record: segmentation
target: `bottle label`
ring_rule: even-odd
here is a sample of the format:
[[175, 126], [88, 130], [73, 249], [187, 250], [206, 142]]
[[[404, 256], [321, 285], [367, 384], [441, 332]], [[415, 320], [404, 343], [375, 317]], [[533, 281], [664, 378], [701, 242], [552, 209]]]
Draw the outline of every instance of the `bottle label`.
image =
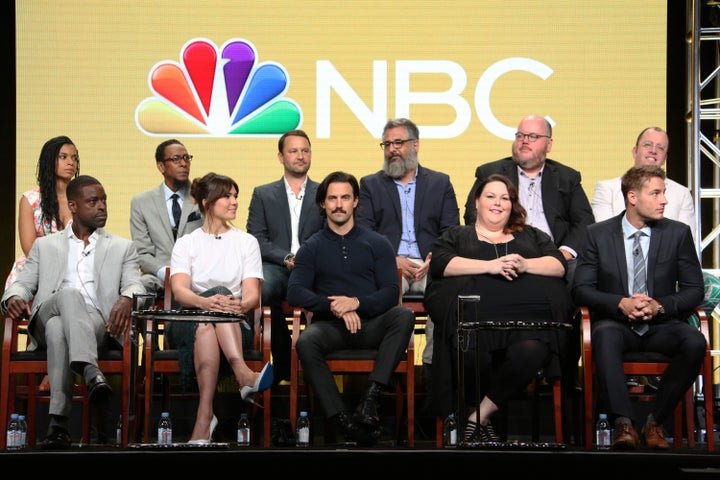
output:
[[172, 429], [160, 427], [159, 429], [158, 427], [158, 443], [163, 444], [171, 444], [172, 442]]
[[310, 436], [310, 431], [309, 427], [304, 427], [299, 429], [298, 430], [298, 443], [303, 445], [307, 445], [309, 444]]
[[449, 440], [449, 445], [453, 446], [457, 445], [457, 429], [454, 429], [450, 431]]
[[237, 431], [237, 440], [238, 444], [248, 446], [246, 445], [250, 445], [250, 429], [246, 427], [242, 427], [244, 428], [239, 428]]
[[609, 429], [599, 429], [596, 433], [596, 444], [598, 448], [609, 448], [611, 445], [611, 433]]

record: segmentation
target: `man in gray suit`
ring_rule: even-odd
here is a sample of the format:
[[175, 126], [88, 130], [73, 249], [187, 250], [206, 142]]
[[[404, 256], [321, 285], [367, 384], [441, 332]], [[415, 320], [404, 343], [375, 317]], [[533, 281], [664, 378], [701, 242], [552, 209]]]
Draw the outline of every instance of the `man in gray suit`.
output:
[[286, 319], [281, 306], [286, 297], [289, 276], [294, 266], [294, 257], [299, 247], [313, 234], [322, 228], [323, 220], [315, 203], [315, 199], [318, 183], [308, 177], [312, 157], [311, 142], [303, 130], [291, 130], [282, 135], [278, 141], [278, 161], [283, 165], [284, 173], [281, 179], [255, 188], [252, 194], [247, 223], [247, 231], [256, 237], [260, 245], [263, 263], [262, 305], [271, 307], [271, 346], [275, 381], [290, 380], [290, 361], [291, 339]]
[[165, 179], [159, 186], [136, 195], [131, 200], [130, 225], [131, 236], [138, 252], [143, 285], [148, 292], [158, 292], [163, 290], [165, 269], [169, 266], [175, 239], [200, 227], [202, 223], [202, 219], [189, 193], [189, 181], [190, 167], [193, 156], [188, 154], [186, 147], [176, 139], [171, 139], [158, 144], [155, 154], [156, 166]]
[[71, 228], [37, 239], [30, 250], [25, 267], [16, 280], [4, 293], [2, 299], [2, 311], [14, 319], [28, 317], [29, 350], [47, 349], [48, 376], [51, 388], [49, 409], [50, 421], [47, 436], [42, 444], [43, 448], [68, 448], [71, 444], [68, 427], [75, 374], [83, 376], [88, 389], [89, 400], [97, 404], [105, 402], [112, 392], [107, 380], [98, 367], [98, 350], [116, 342], [121, 346], [123, 335], [128, 333], [130, 327], [133, 294], [144, 292], [140, 279], [137, 252], [132, 242], [107, 232], [103, 228], [107, 219], [107, 198], [103, 187], [97, 179], [84, 175], [71, 180], [67, 188], [68, 205], [72, 215]]

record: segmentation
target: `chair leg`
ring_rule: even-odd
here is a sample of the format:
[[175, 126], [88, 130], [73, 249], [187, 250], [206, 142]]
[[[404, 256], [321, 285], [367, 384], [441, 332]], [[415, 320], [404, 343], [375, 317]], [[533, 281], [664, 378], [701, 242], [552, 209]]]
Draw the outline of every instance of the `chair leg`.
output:
[[555, 379], [553, 382], [553, 401], [555, 425], [555, 437], [556, 443], [561, 444], [563, 443], [563, 427], [562, 396], [563, 394], [560, 379]]

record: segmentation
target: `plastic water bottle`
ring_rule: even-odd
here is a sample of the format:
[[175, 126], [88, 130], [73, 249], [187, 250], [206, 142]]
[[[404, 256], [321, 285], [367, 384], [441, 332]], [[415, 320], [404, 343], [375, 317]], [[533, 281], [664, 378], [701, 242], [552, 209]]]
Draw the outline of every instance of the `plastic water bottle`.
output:
[[595, 434], [596, 438], [596, 450], [609, 450], [611, 446], [611, 431], [610, 424], [605, 413], [600, 413], [598, 420], [596, 424]]
[[457, 420], [454, 413], [450, 413], [444, 421], [443, 428], [443, 443], [445, 447], [457, 447], [457, 433], [458, 429]]
[[122, 415], [120, 414], [116, 424], [116, 429], [115, 442], [118, 446], [122, 444]]
[[296, 423], [296, 445], [299, 447], [308, 447], [310, 444], [310, 422], [306, 411], [301, 411]]
[[6, 450], [20, 450], [20, 427], [17, 413], [12, 413], [7, 427], [6, 434]]
[[19, 444], [20, 448], [27, 448], [27, 433], [28, 427], [25, 415], [20, 414], [18, 417], [19, 429], [20, 435]]
[[158, 444], [172, 444], [172, 423], [168, 412], [162, 412], [161, 417], [158, 424]]
[[251, 446], [251, 428], [247, 413], [242, 413], [238, 423], [237, 430], [237, 442], [239, 446]]

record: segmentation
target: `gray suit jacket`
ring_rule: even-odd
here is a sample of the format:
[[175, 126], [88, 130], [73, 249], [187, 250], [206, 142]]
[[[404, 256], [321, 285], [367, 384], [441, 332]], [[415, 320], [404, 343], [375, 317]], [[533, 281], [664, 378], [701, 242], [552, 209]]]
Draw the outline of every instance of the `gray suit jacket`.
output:
[[[283, 177], [280, 180], [263, 185], [254, 188], [250, 202], [247, 223], [247, 231], [258, 239], [263, 261], [283, 266], [285, 256], [290, 253], [292, 237], [290, 212]], [[313, 234], [322, 228], [324, 221], [320, 214], [315, 201], [316, 192], [319, 184], [308, 177], [300, 213], [298, 238], [301, 245]]]
[[[154, 291], [163, 285], [163, 279], [158, 279], [155, 275], [158, 269], [164, 266], [169, 266], [173, 247], [175, 242], [169, 217], [162, 183], [158, 187], [135, 195], [131, 200], [130, 223], [131, 236], [139, 256], [140, 271], [144, 274], [142, 280], [147, 289]], [[179, 237], [200, 227], [203, 221], [197, 206], [187, 191], [183, 203], [180, 223], [177, 235]]]
[[[67, 228], [60, 232], [36, 239], [30, 251], [24, 268], [15, 281], [3, 294], [2, 302], [15, 295], [32, 304], [32, 314], [27, 332], [32, 332], [37, 311], [46, 299], [60, 289], [67, 268], [68, 246], [68, 235], [72, 228]], [[146, 292], [140, 281], [137, 251], [131, 241], [109, 233], [102, 229], [98, 229], [99, 237], [96, 245], [94, 257], [94, 273], [98, 305], [101, 314], [106, 323], [113, 306], [121, 295], [132, 298], [133, 294]], [[37, 340], [30, 335], [28, 350], [36, 350]], [[122, 344], [122, 338], [117, 339]]]

